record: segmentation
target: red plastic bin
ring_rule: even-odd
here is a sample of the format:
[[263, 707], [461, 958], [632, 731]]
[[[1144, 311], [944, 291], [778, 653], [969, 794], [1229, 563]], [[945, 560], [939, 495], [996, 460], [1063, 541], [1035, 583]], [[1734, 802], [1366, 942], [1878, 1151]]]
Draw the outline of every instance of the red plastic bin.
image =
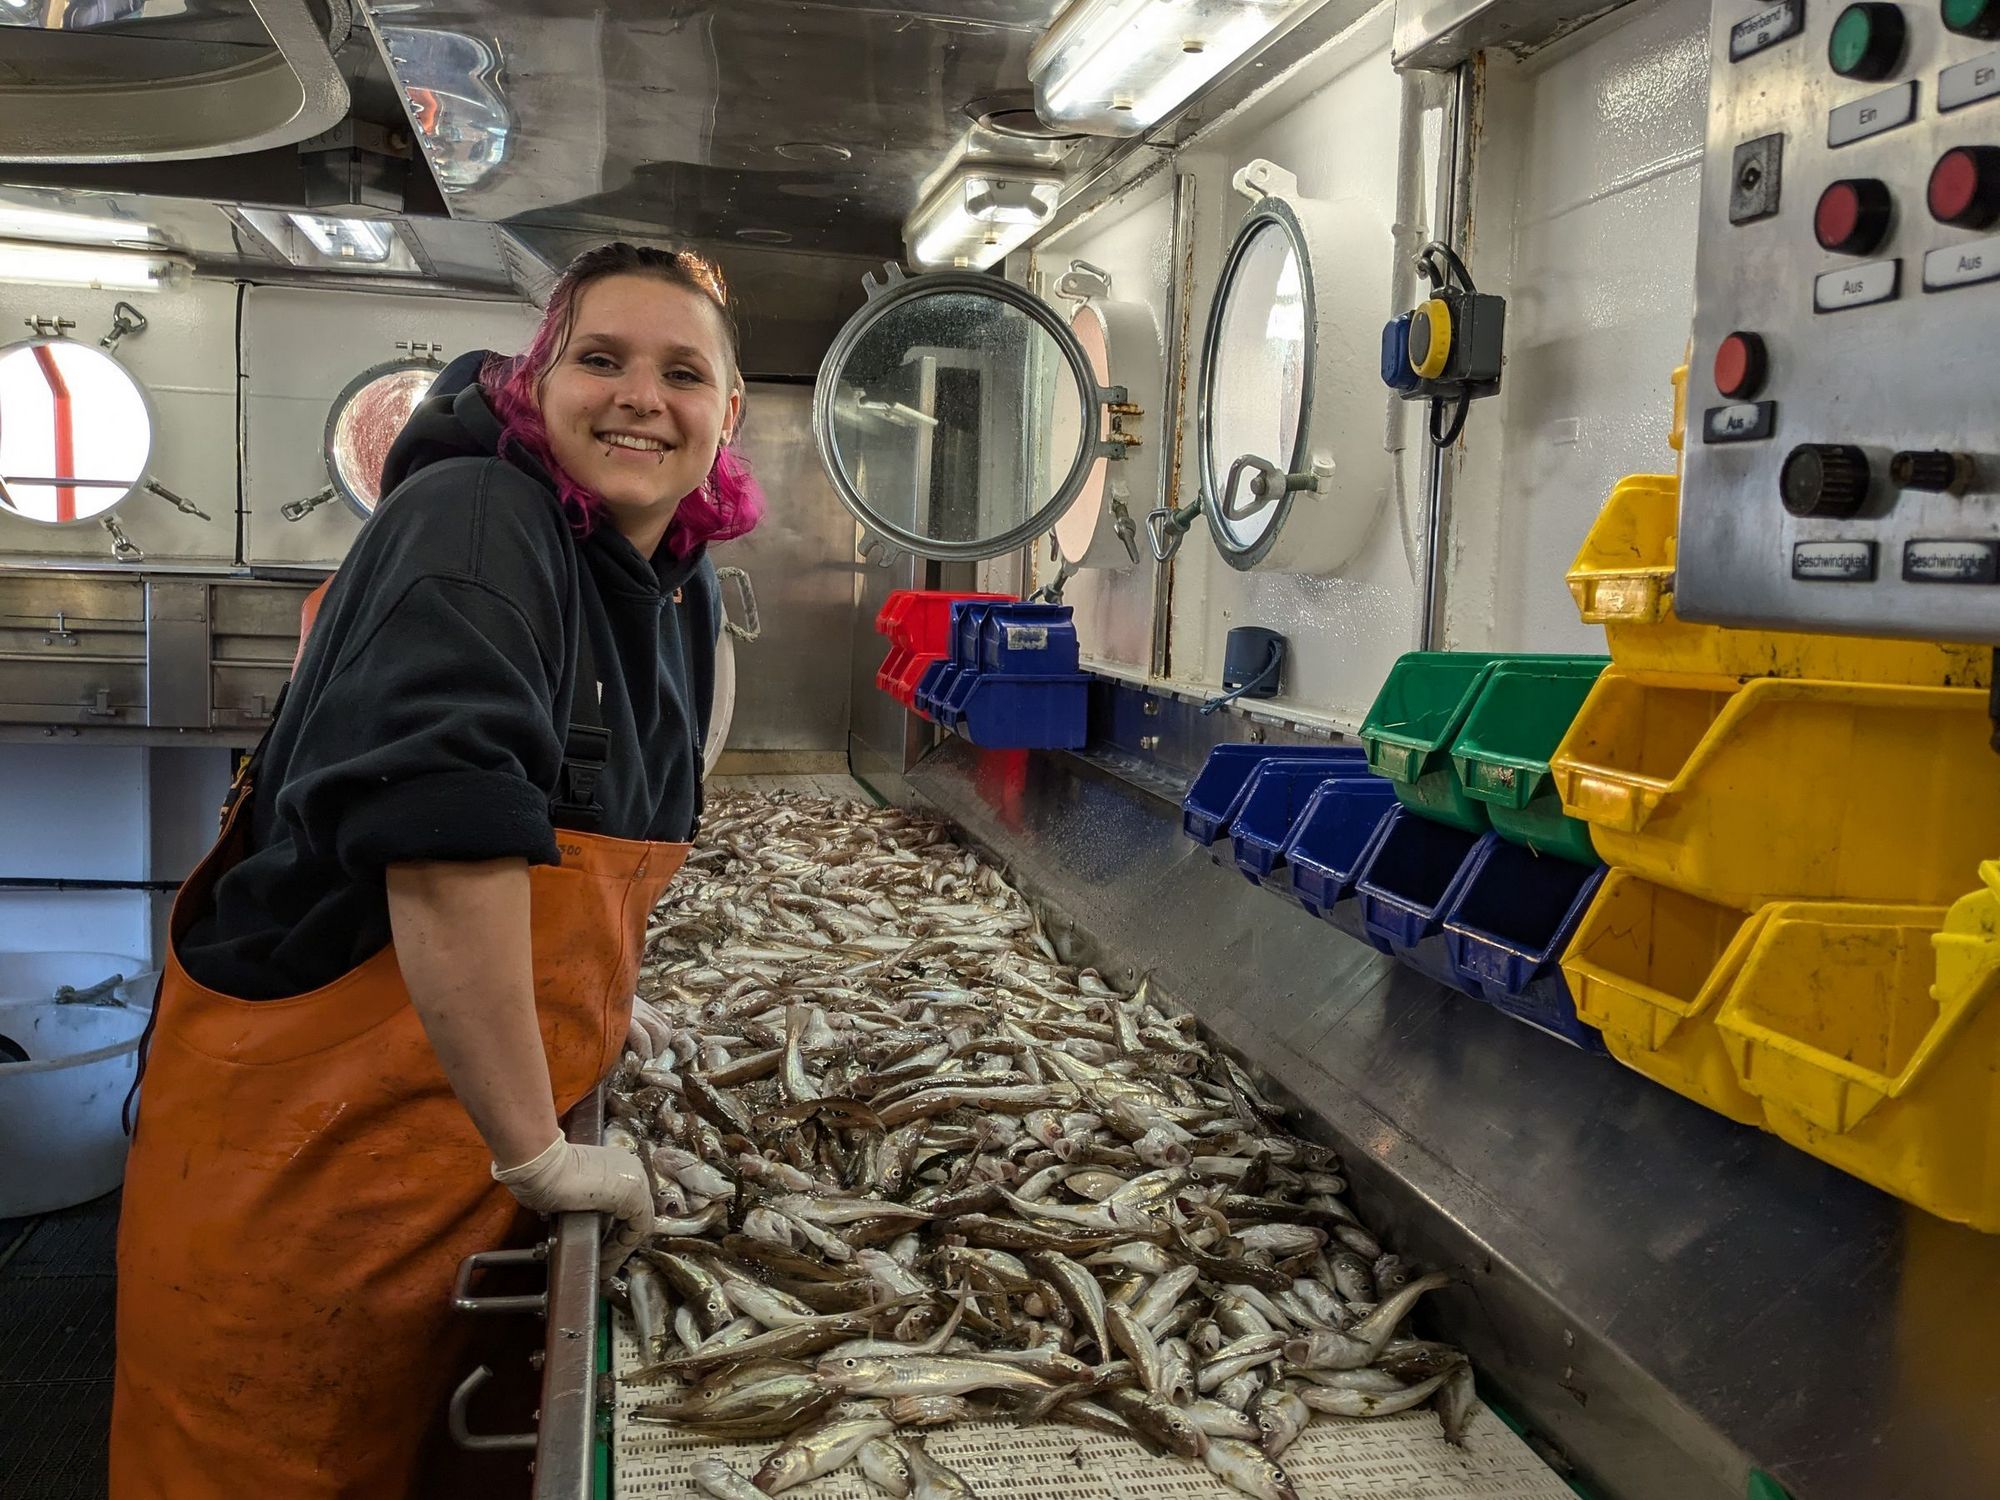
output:
[[913, 706], [916, 684], [931, 663], [949, 654], [950, 605], [962, 601], [1011, 601], [1015, 596], [991, 593], [926, 590], [896, 590], [885, 601], [876, 618], [876, 630], [890, 638], [890, 649], [876, 675], [876, 686], [906, 706]]

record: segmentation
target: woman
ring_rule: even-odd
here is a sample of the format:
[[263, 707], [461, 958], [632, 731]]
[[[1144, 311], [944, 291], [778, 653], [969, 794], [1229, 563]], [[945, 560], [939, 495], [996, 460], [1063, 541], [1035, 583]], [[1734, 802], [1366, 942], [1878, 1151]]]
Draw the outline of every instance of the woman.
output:
[[269, 737], [239, 780], [221, 840], [180, 894], [125, 1189], [119, 1248], [118, 1358], [110, 1469], [113, 1497], [391, 1497], [418, 1493], [418, 1450], [460, 1375], [450, 1286], [460, 1259], [508, 1240], [522, 1211], [602, 1210], [611, 1220], [605, 1260], [614, 1265], [651, 1226], [648, 1187], [629, 1156], [563, 1140], [557, 1119], [601, 1079], [621, 1049], [647, 914], [680, 864], [696, 821], [720, 602], [704, 543], [748, 531], [762, 502], [727, 446], [743, 416], [735, 332], [719, 278], [699, 257], [615, 245], [583, 254], [561, 278], [530, 348], [516, 360], [471, 355], [447, 368], [390, 451], [381, 504], [332, 583]]

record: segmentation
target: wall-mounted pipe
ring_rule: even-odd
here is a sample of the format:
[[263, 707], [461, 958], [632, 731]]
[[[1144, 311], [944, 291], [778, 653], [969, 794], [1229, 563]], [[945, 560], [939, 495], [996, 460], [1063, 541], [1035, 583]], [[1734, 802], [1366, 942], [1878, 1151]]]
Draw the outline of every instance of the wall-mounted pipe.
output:
[[[39, 344], [34, 347], [34, 355], [50, 390], [53, 403], [54, 437], [54, 470], [56, 479], [75, 478], [74, 417], [70, 390], [55, 358], [53, 344]], [[58, 483], [55, 487], [55, 518], [58, 523], [74, 521], [76, 517], [76, 488], [72, 485]]]
[[[1444, 169], [1440, 176], [1438, 209], [1435, 219], [1441, 238], [1465, 255], [1469, 253], [1474, 136], [1482, 58], [1476, 57], [1455, 69], [1445, 136]], [[1446, 596], [1450, 558], [1449, 535], [1455, 445], [1451, 449], [1428, 443], [1425, 458], [1427, 503], [1426, 558], [1419, 643], [1422, 650], [1442, 649], [1446, 636]]]

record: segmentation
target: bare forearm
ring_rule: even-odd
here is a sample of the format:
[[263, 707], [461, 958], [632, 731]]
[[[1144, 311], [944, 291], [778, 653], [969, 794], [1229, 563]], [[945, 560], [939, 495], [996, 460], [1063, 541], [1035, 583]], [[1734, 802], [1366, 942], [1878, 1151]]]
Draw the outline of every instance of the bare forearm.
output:
[[389, 866], [386, 879], [392, 934], [403, 978], [448, 1081], [499, 1165], [508, 1166], [532, 1159], [556, 1138], [558, 1131], [547, 1062], [534, 1007], [528, 870], [522, 859], [475, 862], [419, 862]]

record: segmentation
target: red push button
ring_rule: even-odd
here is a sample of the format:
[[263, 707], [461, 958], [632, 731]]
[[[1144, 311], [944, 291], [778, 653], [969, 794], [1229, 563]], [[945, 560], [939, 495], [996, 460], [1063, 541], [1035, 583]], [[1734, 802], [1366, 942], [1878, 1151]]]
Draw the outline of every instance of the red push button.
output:
[[1834, 182], [1823, 191], [1814, 213], [1815, 237], [1822, 248], [1836, 253], [1866, 255], [1881, 245], [1888, 228], [1892, 204], [1888, 188], [1876, 179], [1847, 179]]
[[1716, 389], [1723, 397], [1733, 400], [1744, 400], [1753, 397], [1763, 385], [1767, 372], [1767, 354], [1763, 340], [1755, 333], [1736, 331], [1726, 336], [1718, 346], [1714, 361], [1713, 372]]
[[1985, 228], [2000, 218], [2000, 147], [1972, 146], [1948, 150], [1935, 164], [1927, 187], [1927, 204], [1931, 215], [1940, 222], [1966, 228]]

